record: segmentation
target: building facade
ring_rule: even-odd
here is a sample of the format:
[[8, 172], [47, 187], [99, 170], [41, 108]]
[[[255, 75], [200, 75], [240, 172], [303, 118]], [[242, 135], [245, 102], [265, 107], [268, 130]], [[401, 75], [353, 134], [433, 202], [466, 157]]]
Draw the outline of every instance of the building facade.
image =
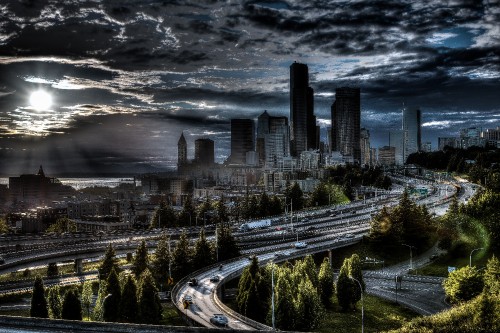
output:
[[421, 110], [418, 108], [414, 108], [404, 107], [402, 111], [402, 128], [404, 133], [403, 159], [405, 163], [410, 154], [415, 153], [419, 151], [421, 147]]
[[231, 119], [231, 155], [229, 160], [231, 164], [246, 164], [246, 154], [250, 151], [254, 151], [254, 145], [255, 127], [253, 119]]
[[332, 129], [332, 151], [338, 151], [344, 156], [351, 156], [355, 161], [359, 163], [361, 159], [360, 138], [360, 88], [353, 88], [343, 87], [336, 89], [336, 93], [335, 100], [331, 107]]
[[195, 162], [198, 166], [205, 167], [211, 167], [214, 163], [214, 153], [215, 155], [214, 146], [214, 141], [210, 139], [206, 138], [203, 138], [195, 140]]

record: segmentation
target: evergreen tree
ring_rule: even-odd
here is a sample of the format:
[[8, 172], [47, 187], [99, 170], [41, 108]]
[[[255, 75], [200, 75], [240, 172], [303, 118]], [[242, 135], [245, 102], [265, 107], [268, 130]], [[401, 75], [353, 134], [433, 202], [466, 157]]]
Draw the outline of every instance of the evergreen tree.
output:
[[162, 286], [166, 286], [167, 280], [169, 276], [169, 268], [171, 259], [171, 255], [169, 245], [169, 239], [166, 235], [162, 235], [159, 240], [157, 246], [156, 250], [152, 257], [151, 266], [151, 271], [158, 285]]
[[192, 202], [192, 198], [190, 195], [185, 198], [182, 211], [180, 213], [178, 219], [178, 224], [181, 226], [187, 226], [187, 225], [191, 226], [194, 221], [195, 215], [195, 210]]
[[191, 250], [189, 246], [189, 240], [187, 236], [186, 232], [183, 231], [180, 236], [172, 255], [172, 274], [176, 281], [187, 275], [191, 272], [191, 263], [192, 254]]
[[350, 300], [352, 306], [354, 307], [359, 300], [361, 299], [361, 295], [364, 291], [366, 287], [363, 279], [361, 266], [361, 262], [359, 257], [357, 254], [353, 254], [349, 261], [349, 278], [352, 278], [358, 281], [361, 285], [361, 291], [358, 284], [356, 281], [352, 281], [354, 286], [352, 292], [352, 296]]
[[215, 262], [214, 257], [214, 253], [213, 248], [206, 238], [204, 229], [202, 228], [200, 232], [199, 237], [195, 245], [193, 259], [192, 261], [194, 270], [198, 270]]
[[87, 314], [87, 317], [91, 318], [90, 317], [90, 309], [92, 301], [93, 294], [92, 283], [91, 281], [85, 281], [83, 285], [81, 299], [82, 307], [86, 310]]
[[77, 290], [72, 288], [65, 293], [62, 305], [61, 318], [68, 320], [82, 320], [82, 310], [78, 292]]
[[495, 297], [500, 297], [500, 262], [497, 257], [493, 255], [487, 262], [485, 271], [483, 276], [484, 284], [484, 292], [491, 295]]
[[139, 284], [138, 293], [138, 315], [139, 313], [138, 322], [146, 324], [159, 324], [162, 314], [162, 308], [155, 284], [151, 274], [149, 270], [145, 270], [141, 275]]
[[107, 280], [107, 285], [106, 290], [107, 294], [104, 299], [103, 306], [103, 320], [107, 322], [117, 322], [119, 319], [119, 307], [121, 299], [121, 292], [120, 283], [116, 271], [112, 269]]
[[271, 208], [270, 205], [270, 201], [269, 196], [265, 193], [267, 192], [263, 192], [260, 197], [258, 208], [258, 213], [259, 217], [265, 217], [270, 215]]
[[298, 317], [295, 329], [301, 331], [310, 331], [318, 327], [323, 311], [321, 301], [316, 289], [308, 278], [305, 276], [298, 286], [298, 292], [296, 308]]
[[47, 301], [45, 297], [45, 290], [43, 282], [41, 277], [37, 276], [35, 279], [33, 289], [31, 303], [30, 313], [30, 317], [48, 318], [48, 306]]
[[121, 298], [119, 309], [120, 309], [120, 322], [133, 323], [137, 322], [138, 305], [137, 294], [137, 288], [134, 280], [131, 275], [128, 275], [125, 282], [122, 293]]
[[328, 189], [324, 183], [321, 183], [317, 185], [313, 191], [310, 196], [309, 202], [309, 206], [315, 207], [316, 206], [323, 206], [328, 205], [330, 200], [329, 193]]
[[173, 227], [178, 225], [177, 217], [175, 212], [173, 208], [169, 205], [162, 201], [158, 209], [156, 209], [151, 220], [150, 228], [160, 228]]
[[220, 224], [224, 224], [228, 222], [229, 220], [229, 216], [226, 207], [224, 203], [224, 199], [222, 198], [216, 203], [215, 208], [216, 206], [216, 212], [215, 223]]
[[105, 280], [100, 280], [99, 283], [98, 295], [96, 301], [92, 314], [92, 320], [95, 321], [103, 321], [103, 305], [105, 297], [108, 295], [107, 290], [107, 281]]
[[203, 201], [201, 205], [200, 204], [197, 211], [199, 221], [200, 220], [203, 221], [203, 225], [205, 226], [211, 222], [208, 220], [210, 211], [212, 210], [212, 207], [210, 201], [208, 197], [205, 198], [207, 199]]
[[[295, 330], [298, 316], [294, 301], [294, 297], [291, 291], [292, 290], [291, 285], [290, 276], [286, 274], [278, 274], [277, 280], [275, 275], [275, 300], [274, 298], [275, 306], [275, 326], [281, 330]], [[268, 323], [271, 323], [272, 310], [271, 307], [268, 316]]]
[[109, 244], [104, 255], [104, 258], [101, 265], [98, 269], [99, 271], [99, 279], [103, 280], [107, 280], [108, 278], [109, 273], [114, 269], [116, 272], [120, 272], [120, 270], [114, 249], [111, 243], [109, 243]]
[[474, 267], [465, 266], [450, 273], [448, 278], [444, 280], [443, 285], [446, 294], [452, 303], [456, 303], [470, 300], [480, 294], [484, 286], [481, 273]]
[[135, 254], [131, 269], [131, 270], [137, 279], [143, 271], [148, 268], [149, 260], [148, 255], [148, 251], [146, 247], [146, 243], [143, 239], [141, 243], [138, 247]]
[[285, 191], [285, 197], [288, 204], [292, 204], [294, 212], [302, 209], [303, 207], [303, 193], [299, 186], [297, 182], [294, 182], [293, 185], [287, 187]]
[[344, 311], [348, 310], [351, 305], [351, 299], [353, 296], [354, 289], [353, 282], [349, 277], [349, 261], [350, 261], [347, 257], [344, 261], [337, 278], [336, 288], [336, 292], [338, 303], [342, 309]]
[[217, 245], [216, 251], [218, 251], [218, 261], [222, 261], [234, 258], [240, 256], [240, 250], [233, 235], [232, 234], [231, 227], [227, 225], [219, 225], [217, 229], [217, 242], [216, 247]]
[[270, 215], [273, 216], [281, 214], [283, 211], [282, 203], [278, 196], [274, 195], [271, 197], [270, 204]]
[[49, 263], [47, 267], [47, 277], [53, 277], [59, 275], [59, 273], [57, 263], [53, 262], [51, 263]]
[[330, 262], [328, 258], [324, 258], [320, 268], [318, 276], [319, 284], [319, 292], [322, 302], [325, 307], [329, 307], [331, 304], [331, 298], [333, 294], [334, 290], [334, 276], [333, 271], [331, 268]]
[[50, 318], [55, 319], [60, 319], [61, 317], [62, 305], [62, 300], [60, 294], [60, 290], [58, 286], [54, 286], [50, 288], [49, 287], [47, 300], [48, 302], [48, 310]]
[[258, 201], [256, 196], [253, 195], [249, 197], [249, 201], [247, 207], [247, 218], [257, 218], [258, 216], [259, 209], [258, 205]]

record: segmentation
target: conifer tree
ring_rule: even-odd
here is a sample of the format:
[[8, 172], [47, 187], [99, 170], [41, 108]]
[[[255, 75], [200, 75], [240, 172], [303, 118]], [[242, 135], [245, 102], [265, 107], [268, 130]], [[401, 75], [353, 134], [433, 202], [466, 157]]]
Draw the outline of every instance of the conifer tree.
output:
[[200, 232], [199, 237], [195, 245], [193, 257], [193, 262], [192, 260], [194, 270], [200, 269], [211, 264], [215, 262], [214, 253], [213, 248], [206, 238], [204, 229], [202, 228]]
[[45, 297], [45, 290], [43, 282], [41, 277], [37, 276], [35, 279], [33, 289], [31, 303], [30, 313], [30, 317], [48, 318], [48, 306], [47, 301]]
[[189, 240], [187, 236], [186, 232], [182, 232], [177, 243], [175, 248], [172, 254], [172, 274], [177, 281], [191, 272], [191, 264], [192, 254], [191, 250], [189, 246]]
[[171, 260], [171, 255], [169, 247], [169, 239], [166, 235], [162, 235], [159, 240], [157, 246], [156, 250], [152, 257], [151, 264], [151, 271], [158, 285], [162, 286], [166, 286], [169, 275], [170, 264]]
[[154, 214], [151, 220], [150, 228], [160, 228], [173, 227], [178, 225], [177, 216], [173, 208], [169, 205], [162, 201], [158, 209], [156, 209]]
[[138, 290], [138, 312], [139, 316], [138, 318], [140, 323], [149, 324], [159, 324], [162, 314], [162, 308], [158, 294], [158, 292], [151, 274], [149, 270], [145, 270], [141, 275]]
[[104, 300], [107, 295], [107, 281], [105, 280], [100, 280], [99, 283], [99, 287], [98, 294], [94, 308], [92, 314], [92, 320], [97, 321], [103, 321], [103, 306]]
[[56, 276], [60, 273], [59, 272], [58, 268], [57, 263], [53, 262], [51, 263], [49, 263], [47, 267], [47, 277], [51, 277]]
[[68, 290], [65, 294], [62, 305], [61, 318], [68, 320], [82, 320], [82, 309], [78, 291], [73, 288]]
[[270, 205], [270, 201], [269, 197], [266, 192], [263, 192], [260, 197], [258, 209], [259, 209], [258, 215], [260, 216], [258, 217], [265, 217], [270, 215], [271, 208]]
[[[278, 274], [277, 282], [275, 279], [275, 326], [282, 330], [295, 330], [298, 316], [294, 302], [294, 297], [291, 291], [292, 290], [291, 285], [290, 276], [286, 274]], [[272, 310], [270, 307], [268, 315], [268, 323], [271, 323]]]
[[104, 255], [104, 257], [103, 261], [101, 265], [98, 269], [99, 271], [99, 279], [102, 280], [107, 280], [109, 273], [114, 269], [119, 274], [120, 270], [114, 249], [111, 243], [109, 243], [109, 244]]
[[354, 289], [353, 282], [349, 277], [349, 260], [347, 257], [344, 261], [337, 278], [336, 288], [336, 292], [338, 303], [342, 309], [344, 311], [348, 310], [351, 305], [351, 298], [353, 297], [353, 293]]
[[132, 276], [128, 275], [125, 283], [123, 289], [119, 309], [120, 307], [120, 322], [133, 323], [137, 322], [138, 307], [137, 292], [137, 288], [134, 280]]
[[240, 256], [240, 250], [233, 235], [232, 234], [230, 226], [223, 224], [218, 226], [217, 231], [217, 238], [216, 251], [218, 251], [218, 261], [222, 261], [234, 258]]
[[361, 266], [361, 262], [359, 257], [357, 254], [353, 254], [349, 261], [349, 278], [357, 279], [361, 285], [361, 291], [357, 281], [351, 281], [353, 285], [352, 296], [350, 300], [352, 306], [354, 307], [359, 300], [361, 299], [361, 295], [364, 291], [366, 287], [363, 279]]
[[50, 318], [55, 319], [60, 319], [61, 317], [62, 305], [62, 300], [60, 294], [60, 290], [58, 286], [54, 286], [50, 288], [49, 288], [47, 297], [49, 314]]
[[104, 299], [103, 306], [103, 320], [107, 322], [115, 322], [119, 320], [119, 307], [121, 299], [121, 290], [119, 281], [118, 276], [114, 268], [110, 273], [107, 280], [107, 285], [106, 290], [107, 294]]
[[191, 226], [192, 223], [194, 223], [195, 214], [195, 210], [192, 202], [192, 198], [190, 195], [186, 197], [184, 201], [183, 208], [178, 217], [178, 224], [181, 226]]
[[86, 281], [83, 283], [81, 299], [82, 307], [86, 310], [87, 314], [87, 317], [91, 318], [90, 317], [90, 309], [92, 301], [93, 293], [92, 286], [92, 282], [90, 281]]
[[136, 278], [139, 278], [140, 274], [147, 268], [148, 268], [149, 261], [147, 247], [146, 249], [146, 244], [144, 240], [143, 239], [141, 243], [138, 247], [135, 254], [131, 269]]
[[297, 323], [295, 329], [301, 331], [311, 331], [319, 325], [323, 310], [322, 307], [321, 301], [316, 289], [311, 282], [308, 277], [304, 276], [298, 287], [297, 303], [296, 305], [298, 318], [297, 319]]
[[331, 268], [330, 262], [328, 258], [324, 258], [320, 268], [318, 276], [319, 284], [319, 292], [322, 302], [325, 307], [329, 307], [331, 304], [331, 298], [333, 294], [334, 290], [334, 276], [333, 271]]
[[483, 277], [484, 283], [484, 292], [491, 295], [495, 297], [500, 297], [500, 262], [498, 258], [494, 255], [487, 262]]

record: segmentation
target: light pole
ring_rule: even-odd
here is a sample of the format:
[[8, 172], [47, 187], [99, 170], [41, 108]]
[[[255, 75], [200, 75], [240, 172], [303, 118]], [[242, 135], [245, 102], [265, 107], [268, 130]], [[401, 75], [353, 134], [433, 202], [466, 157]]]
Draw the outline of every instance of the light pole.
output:
[[275, 329], [275, 313], [274, 296], [274, 263], [271, 259], [272, 269], [272, 298], [271, 296], [272, 304], [272, 324], [273, 332]]
[[360, 290], [362, 305], [362, 328], [361, 333], [364, 333], [364, 305], [363, 294], [363, 290], [360, 281], [351, 276], [349, 276], [350, 279], [356, 281], [359, 286]]
[[401, 245], [409, 247], [410, 251], [410, 266], [409, 270], [411, 271], [413, 269], [412, 262], [412, 248], [416, 248], [413, 246], [405, 244], [401, 244]]
[[477, 249], [473, 249], [470, 253], [469, 267], [473, 266], [471, 265], [472, 263], [472, 256], [473, 252], [480, 250], [482, 250], [485, 248], [475, 248]]

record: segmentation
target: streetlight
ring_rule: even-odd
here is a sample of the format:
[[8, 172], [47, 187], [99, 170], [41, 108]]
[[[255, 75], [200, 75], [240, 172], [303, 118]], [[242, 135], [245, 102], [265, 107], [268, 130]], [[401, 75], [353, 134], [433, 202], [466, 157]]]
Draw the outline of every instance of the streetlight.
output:
[[271, 259], [272, 269], [272, 324], [273, 332], [275, 329], [275, 313], [274, 296], [274, 263]]
[[470, 256], [469, 267], [471, 267], [472, 260], [472, 256], [473, 252], [474, 252], [478, 250], [482, 250], [485, 248], [475, 248], [477, 249], [473, 249], [470, 253]]
[[412, 262], [412, 248], [416, 248], [417, 247], [405, 244], [401, 244], [401, 245], [406, 246], [410, 248], [410, 266], [409, 270], [411, 271], [413, 269]]
[[361, 299], [362, 303], [362, 328], [361, 333], [364, 333], [364, 306], [363, 293], [363, 289], [361, 284], [360, 281], [351, 276], [349, 276], [350, 279], [356, 281], [358, 284], [360, 288]]

